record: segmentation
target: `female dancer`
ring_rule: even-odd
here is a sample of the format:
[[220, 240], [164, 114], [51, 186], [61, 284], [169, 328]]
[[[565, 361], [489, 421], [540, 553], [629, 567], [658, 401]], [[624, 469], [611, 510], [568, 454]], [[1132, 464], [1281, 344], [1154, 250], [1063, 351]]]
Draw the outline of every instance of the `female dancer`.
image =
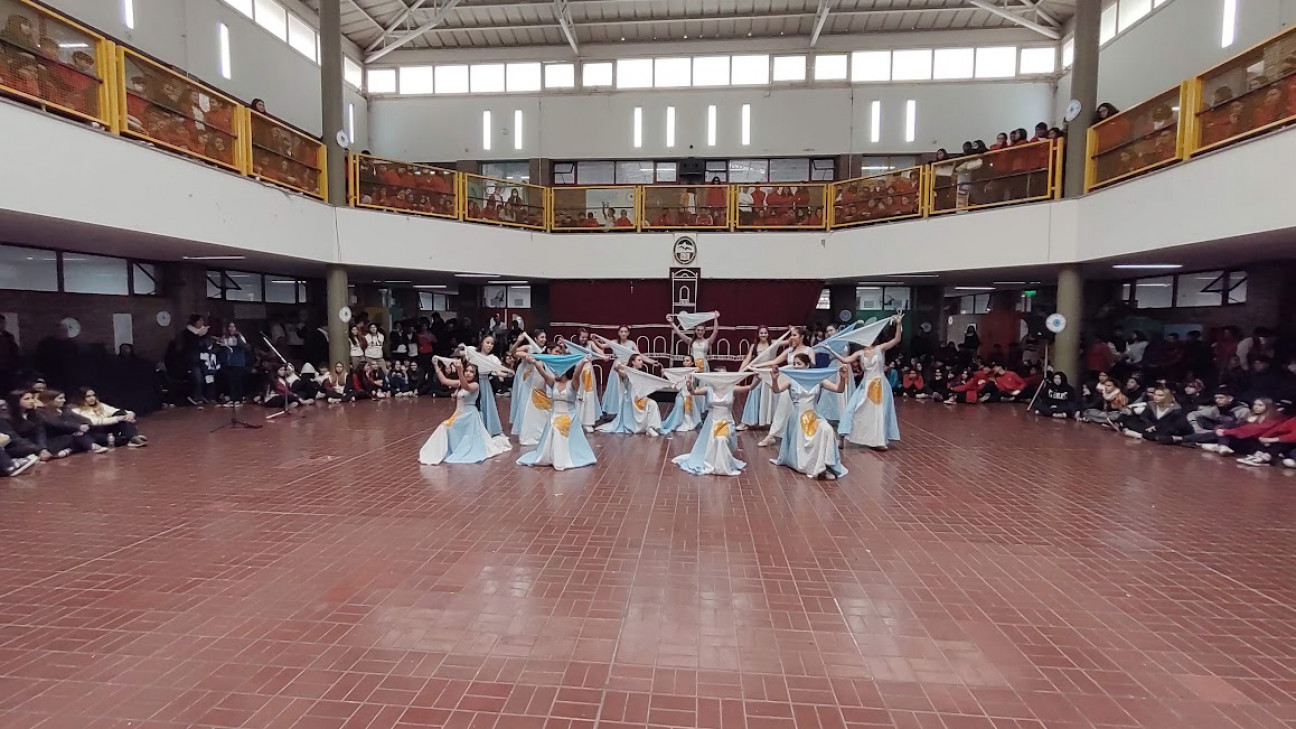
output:
[[533, 446], [537, 444], [550, 414], [552, 406], [546, 383], [537, 367], [526, 359], [526, 355], [542, 354], [547, 342], [547, 334], [542, 330], [537, 330], [532, 338], [520, 339], [513, 349], [514, 356], [520, 359], [514, 383], [512, 408], [511, 434], [517, 436], [520, 446]]
[[838, 427], [838, 432], [852, 443], [880, 450], [886, 450], [890, 441], [898, 441], [900, 437], [894, 406], [893, 394], [885, 372], [885, 353], [901, 341], [902, 331], [901, 317], [897, 314], [893, 319], [896, 329], [893, 339], [879, 345], [869, 346], [845, 357], [834, 352], [834, 356], [847, 367], [858, 361], [864, 372], [862, 383], [848, 403]]
[[718, 312], [713, 312], [712, 327], [708, 335], [706, 324], [700, 324], [694, 328], [692, 334], [687, 333], [679, 326], [674, 315], [667, 315], [667, 321], [671, 326], [676, 338], [689, 346], [689, 353], [699, 371], [704, 372], [709, 371], [709, 364], [707, 360], [709, 356], [709, 351], [719, 333]]
[[[848, 473], [841, 463], [836, 436], [830, 425], [815, 412], [815, 402], [822, 389], [840, 393], [845, 387], [844, 381], [848, 376], [848, 369], [843, 365], [839, 370], [837, 379], [832, 382], [817, 383], [807, 389], [795, 380], [786, 381], [779, 378], [779, 367], [773, 369], [773, 389], [777, 392], [790, 392], [795, 411], [795, 420], [789, 420], [778, 457], [770, 461], [776, 465], [785, 465], [812, 478], [824, 477], [830, 479], [841, 478]], [[808, 370], [811, 360], [810, 355], [804, 353], [793, 356], [793, 370]]]
[[661, 435], [662, 425], [659, 405], [641, 388], [637, 393], [629, 371], [634, 370], [637, 378], [650, 378], [657, 381], [658, 389], [667, 389], [671, 386], [669, 381], [645, 373], [645, 361], [656, 365], [639, 353], [634, 353], [626, 364], [618, 363], [615, 367], [616, 378], [621, 380], [622, 400], [620, 409], [615, 419], [597, 428], [602, 433], [637, 434], [645, 433], [652, 437]]
[[[775, 396], [775, 405], [769, 431], [765, 438], [758, 442], [758, 446], [765, 447], [773, 444], [777, 438], [782, 438], [793, 411], [792, 393], [786, 387], [781, 390], [773, 387], [774, 376], [771, 382], [771, 389]], [[789, 326], [787, 348], [772, 360], [771, 365], [775, 372], [780, 365], [793, 365], [797, 355], [805, 355], [807, 359], [812, 361], [813, 353], [808, 345], [809, 337], [805, 327]]]
[[546, 366], [540, 365], [533, 355], [526, 355], [532, 368], [538, 371], [550, 389], [553, 406], [540, 438], [537, 448], [518, 459], [517, 464], [527, 466], [551, 466], [557, 470], [564, 470], [592, 465], [597, 461], [581, 427], [572, 427], [578, 393], [576, 384], [590, 364], [587, 357], [571, 367], [567, 367], [555, 375]]
[[[630, 330], [628, 326], [623, 325], [618, 328], [617, 335], [617, 342], [613, 343], [600, 335], [592, 333], [591, 338], [602, 350], [606, 354], [614, 355], [618, 364], [623, 364], [629, 361], [631, 355], [638, 352], [637, 345], [630, 340]], [[601, 401], [602, 412], [606, 415], [616, 415], [620, 412], [622, 401], [622, 387], [621, 378], [609, 373]]]
[[[593, 366], [588, 366], [582, 369], [578, 389], [578, 407], [580, 423], [586, 433], [591, 433], [602, 414]], [[559, 342], [565, 345], [568, 354], [582, 354], [594, 358], [606, 360], [608, 356], [600, 354], [590, 348], [588, 332], [583, 328], [579, 330], [577, 342], [571, 342], [560, 337]]]
[[732, 409], [735, 393], [750, 391], [757, 384], [737, 385], [745, 378], [753, 375], [749, 372], [734, 373], [703, 373], [693, 376], [697, 384], [692, 391], [694, 395], [706, 393], [709, 397], [710, 407], [700, 435], [689, 453], [677, 457], [672, 461], [684, 470], [697, 475], [737, 475], [747, 465], [733, 455], [737, 448], [736, 430], [732, 415]]
[[[816, 404], [816, 411], [826, 420], [834, 424], [839, 423], [849, 401], [855, 390], [854, 371], [850, 368], [845, 382], [846, 386], [844, 390], [839, 393], [826, 390], [822, 391]], [[837, 350], [832, 349], [833, 345], [823, 345], [821, 351], [825, 353], [824, 362], [821, 366], [828, 366]], [[825, 338], [830, 338], [838, 333], [837, 326], [829, 324], [825, 330]], [[842, 353], [846, 351], [846, 345], [841, 348]]]
[[454, 378], [449, 377], [437, 366], [433, 365], [433, 371], [442, 385], [455, 391], [453, 396], [456, 402], [455, 412], [439, 425], [420, 450], [418, 459], [422, 465], [437, 465], [443, 462], [460, 464], [479, 463], [509, 450], [511, 446], [506, 436], [491, 436], [484, 425], [476, 405], [482, 386], [478, 379], [478, 370], [476, 365], [456, 363]]
[[700, 398], [695, 396], [706, 394], [703, 392], [695, 392], [690, 377], [697, 369], [691, 356], [685, 356], [682, 368], [670, 368], [664, 371], [668, 380], [675, 384], [678, 390], [672, 410], [662, 425], [662, 432], [688, 432], [696, 429], [702, 424], [697, 403]]
[[[746, 400], [742, 415], [742, 422], [738, 427], [739, 431], [751, 428], [768, 428], [772, 422], [775, 400], [774, 395], [769, 385], [761, 382], [753, 387]], [[771, 343], [769, 329], [765, 325], [758, 328], [756, 341], [750, 349], [740, 369], [742, 372], [750, 369], [754, 363], [763, 362], [774, 353], [767, 354], [771, 348], [781, 347], [786, 335]]]
[[[498, 368], [502, 368], [502, 364], [497, 356], [493, 354], [495, 343], [495, 337], [488, 334], [481, 339], [480, 348], [465, 347], [466, 360], [470, 362], [478, 358], [485, 360], [481, 365], [486, 365], [487, 372], [485, 381], [481, 385], [478, 397], [478, 405], [484, 425], [491, 436], [498, 436], [503, 435], [503, 427], [499, 415], [493, 387], [490, 378], [498, 376]], [[476, 368], [481, 372], [482, 366]]]

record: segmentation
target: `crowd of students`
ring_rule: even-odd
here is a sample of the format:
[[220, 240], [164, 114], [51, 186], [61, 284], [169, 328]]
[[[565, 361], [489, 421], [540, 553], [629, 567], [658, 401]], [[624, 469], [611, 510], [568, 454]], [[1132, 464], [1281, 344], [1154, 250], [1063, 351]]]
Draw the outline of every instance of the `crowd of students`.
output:
[[36, 378], [32, 382], [10, 392], [5, 398], [3, 414], [0, 418], [0, 476], [9, 477], [16, 476], [40, 463], [62, 459], [78, 453], [105, 454], [118, 447], [140, 448], [148, 445], [148, 438], [139, 432], [136, 413], [101, 402], [94, 388], [84, 388], [77, 392], [71, 402], [64, 392], [49, 387], [43, 378]]
[[466, 219], [475, 221], [509, 223], [523, 226], [540, 228], [545, 226], [545, 213], [543, 203], [533, 201], [532, 197], [538, 194], [537, 189], [528, 189], [525, 198], [519, 188], [515, 187], [506, 191], [500, 186], [487, 186], [478, 190], [474, 190], [475, 183], [471, 183], [468, 189]]
[[[80, 35], [72, 37], [70, 29], [43, 23], [23, 13], [11, 13], [0, 30], [0, 83], [31, 97], [47, 100], [71, 110], [94, 116], [100, 115], [99, 96], [100, 80], [93, 54], [80, 48], [91, 48], [91, 39]], [[65, 38], [56, 38], [44, 33], [63, 34]], [[65, 39], [67, 48], [59, 43]]]
[[455, 216], [455, 178], [452, 172], [422, 165], [402, 163], [379, 159], [362, 154], [356, 158], [359, 204], [411, 212], [448, 216]]

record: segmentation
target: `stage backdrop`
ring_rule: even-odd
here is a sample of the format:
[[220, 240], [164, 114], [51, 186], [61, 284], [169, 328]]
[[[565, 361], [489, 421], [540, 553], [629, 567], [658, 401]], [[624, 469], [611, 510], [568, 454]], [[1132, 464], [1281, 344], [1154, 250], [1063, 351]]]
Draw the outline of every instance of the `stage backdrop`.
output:
[[[551, 305], [550, 319], [554, 322], [575, 322], [609, 326], [665, 323], [665, 316], [671, 311], [670, 288], [668, 279], [653, 280], [557, 281], [550, 283]], [[703, 277], [699, 285], [699, 311], [720, 310], [722, 327], [747, 327], [763, 325], [780, 328], [789, 324], [804, 324], [812, 318], [823, 284], [815, 280], [768, 281], [710, 280]]]

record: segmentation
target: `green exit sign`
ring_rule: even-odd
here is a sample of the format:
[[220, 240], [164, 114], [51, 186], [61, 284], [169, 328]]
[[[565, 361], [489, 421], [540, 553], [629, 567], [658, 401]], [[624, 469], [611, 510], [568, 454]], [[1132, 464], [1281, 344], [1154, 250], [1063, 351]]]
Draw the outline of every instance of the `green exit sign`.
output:
[[1025, 290], [1021, 293], [1026, 297], [1033, 297], [1037, 295], [1038, 291], [1036, 290]]

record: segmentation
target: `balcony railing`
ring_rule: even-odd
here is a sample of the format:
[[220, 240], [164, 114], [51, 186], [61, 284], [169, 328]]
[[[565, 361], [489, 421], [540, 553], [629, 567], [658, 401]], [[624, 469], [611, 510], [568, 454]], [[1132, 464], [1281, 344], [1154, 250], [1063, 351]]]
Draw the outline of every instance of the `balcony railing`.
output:
[[327, 196], [326, 164], [326, 149], [323, 143], [304, 134], [268, 116], [249, 109], [251, 152], [251, 176], [258, 178], [322, 199]]
[[919, 166], [860, 177], [833, 184], [833, 206], [828, 226], [835, 228], [849, 227], [871, 223], [898, 220], [923, 216], [926, 211], [926, 184], [928, 167]]
[[1188, 127], [1181, 120], [1181, 109], [1187, 108], [1191, 87], [1186, 83], [1178, 87], [1099, 122], [1090, 128], [1088, 142], [1089, 157], [1086, 172], [1086, 191], [1117, 182], [1183, 160]]
[[1251, 48], [1189, 81], [1194, 91], [1191, 106], [1196, 122], [1188, 144], [1191, 154], [1200, 154], [1271, 129], [1296, 122], [1296, 25]]
[[931, 180], [927, 198], [927, 215], [936, 215], [1050, 199], [1060, 196], [1063, 140], [1046, 140], [1038, 142], [1025, 143], [977, 155], [971, 155], [931, 165]]
[[648, 185], [641, 188], [641, 230], [672, 230], [677, 229], [700, 230], [726, 230], [731, 228], [730, 211], [730, 185]]
[[539, 230], [546, 229], [548, 214], [548, 188], [536, 185], [469, 174], [462, 174], [460, 194], [464, 202], [463, 220]]
[[459, 202], [459, 173], [426, 165], [396, 161], [362, 154], [351, 155], [349, 194], [352, 206], [396, 212], [459, 219], [461, 212]]
[[114, 128], [114, 113], [112, 44], [101, 35], [67, 18], [25, 0], [0, 0], [0, 17], [4, 25], [0, 29], [0, 92], [106, 128]]
[[824, 230], [827, 225], [826, 204], [831, 186], [826, 184], [802, 183], [793, 185], [732, 185], [733, 208], [729, 216], [735, 230]]
[[640, 230], [641, 221], [639, 200], [642, 188], [630, 186], [551, 187], [549, 229], [556, 232], [619, 232]]

